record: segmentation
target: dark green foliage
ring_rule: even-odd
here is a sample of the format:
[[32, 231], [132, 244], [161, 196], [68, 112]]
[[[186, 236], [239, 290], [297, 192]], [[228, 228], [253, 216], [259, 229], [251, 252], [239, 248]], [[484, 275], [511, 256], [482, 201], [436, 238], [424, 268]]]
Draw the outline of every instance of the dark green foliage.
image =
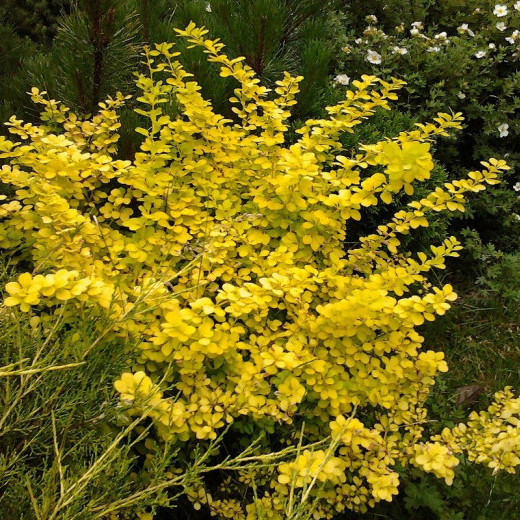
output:
[[[392, 203], [362, 209], [362, 219], [358, 222], [351, 220], [348, 225], [346, 243], [350, 246], [356, 242], [360, 236], [375, 232], [377, 226], [384, 222], [390, 221], [395, 213], [401, 209], [409, 202], [426, 196], [429, 192], [448, 180], [448, 175], [446, 169], [436, 165], [429, 180], [416, 184], [414, 194], [410, 196], [403, 193], [396, 194]], [[414, 130], [415, 124], [420, 121], [417, 117], [410, 113], [394, 110], [390, 111], [380, 110], [363, 124], [355, 128], [352, 134], [346, 133], [341, 140], [345, 145], [345, 149], [354, 148], [360, 144], [372, 144], [378, 141], [397, 136], [400, 132]], [[448, 223], [457, 217], [453, 214], [447, 214], [439, 213], [432, 216], [428, 227], [415, 229], [411, 234], [401, 237], [403, 247], [411, 251], [429, 251], [430, 245], [440, 243], [447, 234]], [[432, 144], [433, 151], [437, 146], [453, 139], [443, 138]], [[337, 88], [335, 100], [344, 94], [343, 88]]]
[[[142, 48], [141, 25], [132, 0], [77, 0], [69, 14], [60, 17], [57, 33], [50, 46], [41, 46], [33, 52], [19, 55], [21, 66], [15, 76], [9, 79], [2, 112], [4, 122], [14, 113], [25, 120], [33, 122], [38, 116], [26, 93], [34, 86], [46, 91], [51, 98], [58, 99], [79, 113], [94, 113], [98, 108], [98, 103], [119, 91], [132, 94], [134, 87], [134, 80], [132, 72], [138, 65]], [[122, 147], [131, 150], [135, 145], [135, 136], [122, 129]]]
[[6, 20], [8, 24], [15, 28], [17, 34], [22, 37], [26, 36], [39, 43], [48, 43], [56, 34], [60, 16], [68, 12], [71, 8], [72, 0], [3, 0], [5, 11]]
[[[25, 79], [20, 88], [31, 85], [47, 89], [48, 93], [75, 107], [91, 113], [99, 101], [118, 90], [128, 92], [132, 89], [130, 69], [135, 66], [141, 44], [170, 41], [175, 38], [174, 27], [184, 27], [192, 20], [209, 28], [211, 37], [220, 37], [227, 45], [226, 52], [232, 57], [245, 56], [247, 62], [265, 83], [272, 85], [280, 78], [285, 70], [305, 76], [300, 97], [301, 113], [308, 114], [317, 109], [328, 81], [332, 51], [330, 26], [327, 16], [338, 2], [334, 0], [325, 1], [317, 0], [296, 1], [282, 0], [217, 0], [211, 3], [205, 1], [95, 0], [80, 0], [74, 3], [71, 14], [61, 18], [51, 49], [34, 58], [24, 61]], [[186, 64], [201, 84], [205, 95], [221, 110], [226, 111], [228, 107], [227, 100], [235, 86], [219, 77], [217, 68], [203, 60], [201, 54], [194, 51], [186, 59]]]
[[0, 9], [0, 117], [3, 121], [7, 120], [17, 106], [26, 102], [26, 95], [22, 92], [16, 91], [13, 87], [13, 80], [20, 72], [22, 60], [35, 52], [36, 46], [28, 38], [20, 37], [14, 28], [6, 22], [5, 11]]
[[492, 243], [485, 244], [479, 234], [470, 230], [465, 230], [464, 234], [466, 247], [463, 259], [467, 265], [476, 267], [467, 276], [472, 276], [475, 281], [476, 289], [485, 297], [499, 298], [503, 301], [520, 302], [520, 256], [516, 253], [508, 253], [496, 248]]
[[[191, 20], [208, 28], [212, 37], [220, 37], [227, 45], [225, 51], [233, 58], [243, 55], [265, 84], [272, 87], [285, 70], [305, 76], [294, 115], [301, 118], [318, 114], [322, 107], [331, 68], [333, 27], [327, 16], [338, 2], [334, 0], [308, 0], [304, 1], [286, 0], [217, 0], [213, 2], [185, 0], [76, 0], [69, 13], [60, 18], [55, 38], [49, 48], [40, 47], [37, 52], [16, 53], [17, 60], [22, 63], [20, 73], [9, 81], [9, 89], [4, 98], [4, 121], [13, 113], [31, 122], [36, 115], [25, 93], [33, 86], [47, 91], [50, 97], [60, 100], [80, 113], [92, 113], [105, 97], [119, 91], [129, 94], [135, 93], [132, 72], [138, 64], [142, 45], [176, 40], [181, 48], [186, 44], [176, 39], [174, 27], [186, 27]], [[201, 51], [193, 50], [182, 55], [185, 65], [202, 87], [204, 96], [212, 101], [216, 109], [229, 117], [233, 117], [228, 100], [236, 86], [232, 81], [220, 77], [218, 67], [207, 63]], [[122, 157], [131, 152], [139, 142], [136, 136], [126, 131], [123, 124], [122, 135]]]
[[137, 17], [133, 11], [129, 2], [110, 0], [85, 0], [78, 3], [72, 13], [61, 20], [58, 33], [49, 52], [26, 64], [29, 82], [33, 85], [48, 91], [49, 95], [82, 112], [90, 113], [95, 110], [99, 102], [118, 91], [129, 91], [132, 78], [131, 71], [136, 65], [140, 50], [138, 35], [139, 27]]
[[393, 0], [389, 2], [388, 0], [371, 0], [369, 3], [364, 0], [344, 0], [341, 5], [341, 9], [345, 14], [350, 26], [358, 30], [362, 30], [366, 25], [365, 17], [368, 15], [376, 15], [386, 29], [390, 29], [401, 23], [409, 24], [416, 20], [423, 19], [426, 10], [426, 6], [435, 3], [422, 0]]
[[[275, 81], [281, 78], [284, 70], [304, 76], [296, 110], [297, 115], [316, 113], [322, 100], [324, 89], [328, 82], [332, 52], [331, 41], [334, 37], [327, 16], [339, 2], [332, 0], [246, 0], [224, 0], [204, 1], [180, 0], [176, 2], [171, 22], [175, 27], [184, 27], [192, 20], [198, 25], [205, 25], [209, 30], [212, 38], [217, 37], [227, 44], [225, 51], [231, 58], [244, 56], [248, 65], [253, 68], [263, 83], [268, 86], [273, 86]], [[204, 59], [201, 52], [193, 51], [184, 58], [188, 69], [193, 72], [203, 88], [204, 95], [212, 101], [218, 110], [231, 114], [227, 100], [235, 86], [219, 77], [218, 70]]]

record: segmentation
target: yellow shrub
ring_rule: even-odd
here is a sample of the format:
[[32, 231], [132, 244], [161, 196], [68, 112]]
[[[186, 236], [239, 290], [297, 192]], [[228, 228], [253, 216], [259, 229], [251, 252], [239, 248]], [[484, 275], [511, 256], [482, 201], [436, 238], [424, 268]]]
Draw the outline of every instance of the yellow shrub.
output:
[[[9, 128], [19, 141], [0, 140], [2, 182], [12, 187], [0, 206], [0, 245], [34, 268], [6, 286], [5, 305], [44, 315], [65, 301], [65, 318], [78, 321], [84, 311], [109, 314], [116, 324], [116, 332], [140, 338], [140, 347], [128, 371], [115, 384], [128, 414], [147, 414], [156, 427], [153, 434], [161, 442], [212, 441], [229, 425], [228, 440], [263, 430], [272, 433], [258, 444], [257, 454], [268, 454], [285, 446], [296, 447], [274, 473], [270, 464], [241, 468], [234, 485], [218, 499], [211, 497], [203, 482], [185, 491], [196, 506], [205, 503], [219, 518], [294, 518], [297, 494], [300, 505], [314, 501], [316, 518], [328, 517], [346, 508], [362, 511], [397, 494], [399, 479], [394, 466], [412, 464], [451, 483], [459, 454], [465, 451], [472, 460], [510, 471], [519, 463], [518, 402], [507, 389], [490, 409], [434, 439], [424, 439], [425, 401], [438, 373], [448, 370], [442, 353], [424, 349], [415, 327], [445, 313], [456, 296], [451, 286], [433, 287], [427, 279], [429, 270], [444, 267], [445, 257], [457, 256], [460, 245], [454, 237], [415, 255], [399, 250], [401, 235], [428, 224], [429, 214], [440, 211], [464, 211], [465, 195], [495, 183], [506, 163], [491, 159], [465, 179], [451, 182], [409, 205], [350, 250], [344, 245], [346, 225], [361, 218], [363, 208], [390, 202], [401, 189], [411, 196], [414, 183], [428, 179], [433, 167], [429, 140], [460, 126], [461, 115], [440, 114], [434, 121], [390, 140], [343, 151], [339, 138], [396, 97], [401, 81], [385, 82], [368, 75], [354, 82], [343, 103], [327, 108], [328, 118], [306, 121], [293, 144], [287, 142], [288, 120], [301, 77], [283, 76], [270, 99], [250, 68], [221, 54], [222, 43], [204, 39], [206, 31], [191, 25], [180, 34], [221, 67], [221, 74], [238, 81], [233, 99], [236, 122], [217, 115], [177, 60], [172, 44], [161, 44], [145, 53], [149, 76], [139, 75], [141, 113], [149, 126], [137, 129], [145, 138], [133, 161], [116, 160], [118, 109], [126, 100], [121, 94], [101, 104], [97, 116], [81, 119], [34, 88], [33, 100], [43, 105], [42, 124], [36, 126], [11, 118]], [[173, 118], [164, 106], [179, 105], [181, 114]], [[493, 444], [500, 431], [500, 447]]]

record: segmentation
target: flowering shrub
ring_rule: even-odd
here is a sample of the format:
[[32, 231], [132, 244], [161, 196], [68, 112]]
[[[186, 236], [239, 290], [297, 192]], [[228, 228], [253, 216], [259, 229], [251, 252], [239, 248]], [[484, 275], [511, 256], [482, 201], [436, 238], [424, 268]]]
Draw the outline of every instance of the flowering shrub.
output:
[[[437, 22], [415, 21], [408, 26], [402, 24], [395, 27], [387, 33], [380, 27], [383, 21], [372, 15], [366, 16], [366, 26], [360, 35], [356, 30], [348, 34], [341, 61], [346, 70], [376, 73], [380, 75], [396, 74], [410, 80], [407, 88], [408, 96], [402, 100], [410, 106], [419, 105], [422, 112], [431, 112], [449, 106], [455, 109], [463, 109], [471, 119], [485, 117], [484, 135], [499, 139], [517, 134], [516, 105], [514, 98], [518, 92], [517, 63], [520, 41], [520, 13], [518, 6], [497, 4], [494, 8], [485, 2], [473, 2], [474, 6], [483, 5], [470, 12], [466, 9], [453, 13], [449, 20], [441, 16]], [[423, 13], [431, 20], [435, 15], [431, 13]], [[448, 5], [444, 7], [446, 16], [449, 9]], [[495, 97], [486, 98], [491, 92]]]
[[[434, 121], [391, 139], [343, 151], [339, 138], [395, 98], [402, 81], [362, 76], [339, 104], [327, 108], [328, 118], [305, 121], [294, 144], [286, 143], [287, 122], [301, 78], [285, 74], [271, 99], [250, 68], [223, 55], [220, 41], [204, 39], [206, 31], [191, 24], [179, 34], [204, 51], [221, 72], [239, 82], [232, 100], [239, 123], [217, 115], [178, 60], [172, 44], [162, 44], [145, 52], [149, 75], [139, 75], [141, 115], [149, 119], [149, 127], [135, 129], [145, 138], [133, 161], [115, 160], [119, 124], [116, 111], [125, 101], [122, 95], [109, 99], [92, 119], [81, 119], [34, 89], [32, 99], [44, 106], [39, 127], [11, 118], [10, 131], [20, 139], [0, 141], [6, 195], [0, 209], [3, 221], [0, 240], [21, 268], [32, 266], [6, 287], [5, 305], [46, 317], [57, 311], [73, 326], [81, 326], [81, 314], [110, 316], [117, 334], [139, 340], [136, 352], [129, 352], [132, 367], [114, 383], [128, 416], [147, 417], [153, 426], [144, 448], [166, 443], [184, 447], [174, 474], [204, 446], [213, 447], [208, 453], [215, 461], [213, 477], [183, 489], [196, 508], [204, 504], [218, 518], [297, 518], [303, 513], [329, 518], [346, 508], [361, 511], [398, 494], [398, 467], [414, 466], [451, 482], [461, 453], [496, 470], [513, 471], [520, 462], [518, 422], [520, 400], [504, 390], [490, 409], [435, 438], [427, 439], [425, 402], [437, 374], [448, 369], [442, 353], [424, 349], [416, 327], [445, 313], [456, 296], [450, 285], [432, 286], [427, 274], [458, 254], [461, 246], [453, 236], [415, 256], [399, 249], [402, 237], [427, 224], [431, 214], [464, 210], [466, 195], [497, 183], [499, 173], [508, 168], [504, 161], [491, 159], [464, 179], [451, 181], [405, 207], [350, 249], [344, 248], [345, 226], [362, 218], [363, 208], [391, 202], [398, 192], [414, 195], [414, 184], [428, 179], [432, 170], [431, 139], [460, 127], [461, 115], [439, 114]], [[250, 464], [226, 467], [227, 455], [252, 442]], [[183, 112], [173, 120], [163, 107], [175, 102]], [[233, 470], [234, 480], [215, 471], [225, 467]], [[498, 434], [501, 441], [497, 448], [490, 447]]]
[[[407, 7], [399, 0], [392, 0], [384, 10], [378, 3], [358, 7], [367, 15], [362, 26], [350, 25], [347, 29], [342, 51], [338, 53], [337, 76], [357, 77], [362, 74], [374, 74], [384, 79], [395, 76], [407, 82], [406, 92], [400, 96], [399, 107], [424, 120], [439, 110], [449, 108], [463, 113], [466, 120], [465, 127], [457, 142], [443, 144], [437, 149], [436, 158], [458, 175], [471, 168], [484, 156], [505, 157], [513, 168], [513, 174], [507, 177], [503, 186], [491, 190], [469, 206], [468, 213], [473, 219], [470, 225], [478, 230], [485, 243], [490, 242], [505, 252], [514, 253], [520, 247], [517, 216], [520, 212], [519, 198], [512, 188], [518, 180], [516, 172], [520, 163], [519, 113], [520, 71], [518, 66], [520, 53], [520, 4], [516, 2], [491, 2], [487, 0], [473, 0], [469, 2], [450, 1], [439, 3], [415, 2], [416, 8]], [[468, 258], [469, 271], [474, 275], [479, 265]], [[407, 23], [395, 24], [394, 15], [398, 11]], [[340, 95], [343, 89], [340, 83], [334, 80]], [[504, 280], [500, 293], [508, 286], [509, 280]]]

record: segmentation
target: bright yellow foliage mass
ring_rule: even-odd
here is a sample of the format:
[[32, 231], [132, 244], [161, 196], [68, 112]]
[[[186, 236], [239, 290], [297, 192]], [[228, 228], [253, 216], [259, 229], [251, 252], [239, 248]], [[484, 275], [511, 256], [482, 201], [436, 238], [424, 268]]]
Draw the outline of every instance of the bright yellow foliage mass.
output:
[[[255, 520], [262, 509], [272, 520], [291, 518], [295, 492], [305, 501], [316, 500], [315, 518], [329, 518], [346, 508], [361, 511], [398, 493], [398, 466], [414, 465], [451, 483], [459, 453], [493, 468], [511, 471], [520, 463], [519, 403], [507, 389], [487, 412], [471, 414], [469, 421], [432, 439], [425, 438], [426, 399], [438, 373], [448, 370], [442, 353], [424, 349], [415, 327], [445, 313], [456, 296], [451, 286], [432, 287], [427, 276], [461, 248], [453, 236], [417, 255], [400, 250], [401, 236], [428, 225], [429, 216], [440, 211], [463, 211], [466, 195], [498, 182], [499, 172], [508, 168], [503, 161], [491, 159], [465, 179], [451, 181], [409, 205], [349, 250], [344, 242], [350, 221], [361, 219], [364, 208], [390, 202], [400, 190], [412, 196], [414, 183], [428, 179], [433, 168], [430, 140], [460, 126], [461, 115], [439, 114], [435, 121], [391, 139], [345, 151], [339, 139], [380, 108], [387, 109], [403, 83], [362, 76], [338, 105], [327, 108], [328, 118], [306, 121], [289, 144], [288, 121], [301, 78], [285, 74], [270, 95], [242, 59], [229, 60], [222, 52], [223, 43], [205, 39], [206, 31], [191, 25], [180, 33], [238, 83], [232, 101], [236, 117], [233, 121], [216, 114], [178, 60], [173, 44], [161, 44], [145, 53], [149, 74], [139, 76], [143, 142], [132, 160], [116, 160], [119, 121], [117, 111], [126, 100], [121, 94], [100, 104], [99, 114], [82, 119], [34, 88], [32, 99], [43, 106], [42, 125], [32, 125], [11, 117], [9, 124], [15, 140], [0, 139], [1, 176], [11, 191], [0, 203], [0, 246], [11, 251], [13, 260], [32, 267], [6, 286], [4, 305], [45, 316], [59, 305], [66, 319], [78, 323], [85, 311], [114, 319], [116, 333], [138, 339], [139, 349], [129, 353], [129, 368], [115, 384], [127, 414], [146, 414], [156, 426], [151, 434], [160, 442], [213, 441], [226, 426], [228, 439], [271, 433], [259, 444], [258, 454], [304, 443], [273, 472], [271, 467], [239, 471], [227, 495], [203, 487], [185, 490], [194, 504], [205, 503], [216, 517]], [[319, 449], [304, 446], [321, 442]]]

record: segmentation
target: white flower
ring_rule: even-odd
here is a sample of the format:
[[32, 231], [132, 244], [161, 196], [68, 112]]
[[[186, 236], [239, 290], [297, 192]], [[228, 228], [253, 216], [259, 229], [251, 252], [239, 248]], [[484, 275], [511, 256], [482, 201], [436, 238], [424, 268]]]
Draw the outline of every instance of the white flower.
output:
[[355, 43], [359, 45], [360, 44], [364, 41], [363, 40], [362, 38], [357, 38], [356, 40], [355, 38]]
[[520, 215], [516, 214], [513, 214], [514, 218], [518, 221], [520, 221]]
[[475, 57], [479, 59], [484, 57], [486, 55], [486, 51], [481, 50], [476, 53], [475, 52]]
[[497, 128], [499, 132], [499, 136], [501, 137], [505, 137], [509, 134], [508, 129], [509, 129], [509, 125], [506, 123], [501, 123]]
[[496, 24], [496, 28], [500, 31], [502, 32], [507, 29], [507, 27], [504, 22], [499, 22]]
[[442, 32], [438, 34], [433, 37], [438, 40], [446, 40], [447, 38], [447, 34], [446, 32]]
[[377, 17], [374, 15], [369, 15], [365, 17], [365, 20], [369, 23], [376, 24], [378, 21]]
[[514, 4], [514, 8], [519, 11], [520, 11], [520, 1], [518, 1]]
[[368, 50], [365, 59], [369, 62], [373, 64], [380, 64], [381, 62], [381, 55], [378, 53], [374, 51], [370, 50]]
[[430, 47], [425, 51], [432, 53], [441, 51], [439, 50], [441, 49], [437, 46], [432, 46], [434, 47]]
[[394, 46], [393, 49], [393, 53], [396, 54], [404, 55], [408, 53], [408, 51], [406, 48], [402, 47]]
[[502, 17], [507, 15], [508, 14], [507, 5], [497, 4], [494, 8], [493, 14], [498, 17]]
[[496, 45], [493, 43], [489, 43], [488, 48], [493, 50], [496, 49]]
[[205, 8], [206, 11], [210, 13], [212, 12], [212, 8], [210, 3], [208, 3]]
[[350, 80], [350, 78], [345, 74], [340, 74], [335, 77], [335, 82], [345, 86], [349, 84]]
[[518, 182], [514, 184], [513, 188], [516, 192], [520, 191], [520, 182]]
[[413, 28], [410, 30], [410, 34], [413, 36], [417, 36], [419, 34], [419, 30], [417, 28]]
[[414, 22], [410, 25], [414, 28], [419, 29], [423, 29], [424, 27], [422, 22], [418, 21], [416, 22]]
[[509, 43], [514, 44], [520, 33], [520, 31], [516, 30], [510, 35], [512, 36], [508, 37], [505, 38]]
[[461, 100], [466, 98], [466, 95], [462, 92], [459, 91], [457, 95], [458, 98], [461, 99]]
[[463, 34], [466, 33], [472, 37], [476, 36], [475, 35], [474, 32], [470, 29], [467, 23], [462, 24], [457, 30], [459, 34]]

